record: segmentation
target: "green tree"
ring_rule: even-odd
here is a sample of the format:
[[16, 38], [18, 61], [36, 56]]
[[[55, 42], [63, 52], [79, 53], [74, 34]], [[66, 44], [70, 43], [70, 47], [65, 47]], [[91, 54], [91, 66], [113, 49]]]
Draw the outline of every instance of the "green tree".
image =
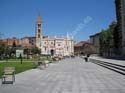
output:
[[41, 53], [41, 49], [39, 49], [39, 48], [35, 46], [31, 48], [32, 55], [33, 54], [40, 54]]
[[19, 57], [20, 58], [20, 62], [22, 65], [23, 59], [21, 53]]
[[31, 49], [30, 48], [26, 48], [25, 50], [24, 48], [24, 54], [28, 55], [27, 56], [27, 60], [29, 57], [29, 56]]
[[100, 54], [103, 55], [104, 53], [108, 54], [109, 57], [113, 49], [114, 45], [114, 35], [113, 35], [115, 27], [116, 27], [117, 23], [116, 22], [112, 22], [107, 29], [103, 30], [102, 31], [100, 35]]
[[14, 41], [10, 51], [10, 55], [13, 56], [11, 55], [15, 56], [16, 54], [16, 45], [15, 41]]
[[5, 43], [1, 42], [0, 43], [0, 55], [4, 53], [5, 49]]
[[10, 56], [11, 48], [7, 45], [6, 46], [5, 55], [6, 57], [6, 59], [7, 61]]
[[7, 46], [4, 42], [0, 41], [0, 55], [1, 59], [3, 56], [4, 58], [6, 54], [6, 50]]
[[16, 47], [16, 42], [14, 40], [12, 47]]
[[118, 29], [118, 25], [116, 25], [113, 32], [114, 45], [114, 52], [116, 55], [120, 55], [121, 53], [121, 44], [122, 46], [121, 41], [122, 37], [121, 36]]

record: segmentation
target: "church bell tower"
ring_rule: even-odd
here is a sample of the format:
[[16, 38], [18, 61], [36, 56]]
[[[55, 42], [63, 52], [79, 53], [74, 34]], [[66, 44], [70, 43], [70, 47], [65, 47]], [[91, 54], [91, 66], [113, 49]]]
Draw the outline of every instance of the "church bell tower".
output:
[[41, 36], [42, 32], [42, 23], [41, 16], [38, 16], [36, 22], [36, 30], [35, 34], [36, 38], [36, 45], [39, 49], [41, 47], [41, 43], [42, 35]]

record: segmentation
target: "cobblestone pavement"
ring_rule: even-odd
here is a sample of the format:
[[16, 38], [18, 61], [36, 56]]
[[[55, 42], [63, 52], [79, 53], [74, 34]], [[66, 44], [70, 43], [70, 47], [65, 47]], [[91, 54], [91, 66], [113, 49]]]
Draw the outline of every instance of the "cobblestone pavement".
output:
[[112, 71], [97, 65], [90, 62], [84, 62], [84, 60], [80, 58], [76, 57], [78, 58], [70, 59], [66, 59], [56, 63], [50, 64], [49, 67], [43, 70], [35, 69], [30, 70], [16, 75], [16, 82], [13, 84], [5, 84], [0, 86], [0, 93], [125, 93], [125, 76], [124, 76]]

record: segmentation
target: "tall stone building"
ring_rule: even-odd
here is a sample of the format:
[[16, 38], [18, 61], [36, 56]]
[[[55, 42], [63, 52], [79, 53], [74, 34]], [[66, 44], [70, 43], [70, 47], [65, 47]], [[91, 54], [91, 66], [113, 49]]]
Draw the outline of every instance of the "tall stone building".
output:
[[124, 55], [125, 55], [125, 0], [117, 0], [115, 1], [116, 5], [116, 14], [118, 26], [117, 28], [118, 32], [118, 36], [117, 34], [118, 38], [118, 47], [120, 48], [118, 48], [121, 54]]
[[22, 44], [21, 40], [16, 38], [17, 37], [12, 37], [14, 38], [1, 39], [0, 40], [0, 41], [5, 43], [9, 46], [13, 46], [14, 42], [16, 45], [16, 46], [20, 46]]
[[97, 33], [95, 34], [90, 36], [90, 43], [95, 47], [95, 51], [98, 55], [100, 52], [100, 43], [99, 38], [101, 33]]
[[[87, 49], [84, 47], [89, 46], [90, 46], [90, 43], [86, 41], [81, 41], [77, 43], [74, 45], [74, 54], [77, 55], [83, 55], [87, 54], [85, 50]], [[90, 49], [90, 51], [91, 51], [91, 50]]]
[[37, 17], [36, 26], [36, 30], [35, 34], [36, 38], [36, 46], [40, 48], [41, 46], [41, 41], [42, 35], [41, 37], [42, 33], [42, 21], [40, 16]]
[[41, 54], [47, 55], [51, 55], [55, 56], [58, 55], [65, 56], [69, 56], [74, 54], [74, 43], [73, 38], [68, 35], [64, 37], [55, 37], [43, 36], [42, 33], [42, 20], [40, 16], [37, 17], [36, 26], [36, 37], [35, 35], [36, 39], [36, 46], [41, 49]]

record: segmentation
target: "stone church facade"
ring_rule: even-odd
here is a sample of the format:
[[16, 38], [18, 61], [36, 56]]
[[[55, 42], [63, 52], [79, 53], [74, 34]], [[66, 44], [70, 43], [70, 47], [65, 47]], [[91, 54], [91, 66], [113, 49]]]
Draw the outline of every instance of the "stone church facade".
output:
[[36, 26], [35, 36], [36, 38], [36, 46], [41, 49], [41, 54], [46, 55], [48, 55], [59, 56], [57, 55], [62, 56], [69, 56], [74, 54], [74, 43], [73, 38], [67, 35], [68, 36], [62, 37], [55, 37], [43, 36], [42, 33], [42, 20], [40, 16], [37, 17]]

